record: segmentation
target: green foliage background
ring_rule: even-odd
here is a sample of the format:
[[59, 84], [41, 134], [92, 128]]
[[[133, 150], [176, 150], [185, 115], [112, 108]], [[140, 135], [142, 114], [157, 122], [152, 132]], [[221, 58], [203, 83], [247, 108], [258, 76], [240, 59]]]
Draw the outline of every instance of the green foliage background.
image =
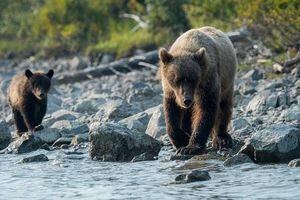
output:
[[[282, 50], [288, 45], [299, 42], [300, 36], [300, 0], [174, 0], [12, 0], [0, 0], [0, 57], [9, 51], [24, 55], [34, 53], [40, 56], [60, 56], [74, 53], [109, 52], [114, 53], [119, 57], [130, 55], [135, 48], [149, 49], [169, 45], [179, 34], [189, 29], [208, 25], [215, 26], [225, 31], [231, 30], [246, 25], [256, 30], [265, 43], [276, 50]], [[137, 15], [140, 19], [148, 24], [146, 28], [136, 28], [137, 22], [132, 19], [123, 17], [125, 13]]]

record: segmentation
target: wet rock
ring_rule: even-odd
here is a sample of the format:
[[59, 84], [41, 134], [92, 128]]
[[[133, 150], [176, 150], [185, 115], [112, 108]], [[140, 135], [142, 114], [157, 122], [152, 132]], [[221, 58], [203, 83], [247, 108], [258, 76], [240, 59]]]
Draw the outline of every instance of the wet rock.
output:
[[75, 71], [79, 70], [84, 69], [88, 66], [87, 61], [86, 61], [82, 58], [77, 56], [75, 57], [71, 60], [70, 61], [69, 65], [70, 65], [71, 70]]
[[44, 142], [39, 138], [32, 135], [28, 135], [27, 132], [20, 137], [11, 143], [10, 143], [8, 147], [0, 152], [1, 153], [13, 153], [18, 154], [27, 153], [38, 150], [45, 142]]
[[228, 166], [232, 166], [246, 163], [253, 163], [253, 161], [245, 154], [238, 154], [234, 155], [235, 156], [229, 158], [224, 161], [224, 165], [230, 167]]
[[74, 145], [74, 146], [84, 142], [88, 142], [89, 140], [89, 136], [86, 132], [86, 134], [78, 134], [73, 137], [72, 140], [71, 144]]
[[131, 161], [134, 157], [143, 153], [147, 153], [153, 157], [158, 156], [161, 147], [161, 143], [156, 140], [145, 134], [137, 133], [128, 129], [124, 126], [114, 123], [106, 123], [101, 125], [101, 123], [93, 123], [90, 128], [89, 138], [90, 144], [90, 151], [89, 149], [91, 159], [95, 160], [108, 161]]
[[282, 124], [276, 124], [268, 127], [262, 130], [256, 132], [252, 134], [251, 138], [247, 140], [245, 145], [241, 149], [240, 153], [244, 153], [248, 155], [252, 159], [256, 162], [261, 163], [270, 163], [287, 162], [295, 158], [299, 157], [300, 153], [300, 129], [290, 125]]
[[160, 106], [156, 108], [156, 109], [152, 115], [152, 117], [151, 117], [146, 130], [146, 134], [147, 134], [156, 139], [157, 139], [161, 140], [162, 138], [166, 133], [166, 127], [164, 115], [163, 107], [161, 104]]
[[291, 160], [288, 165], [290, 167], [300, 167], [300, 159], [293, 159], [295, 160]]
[[146, 161], [155, 160], [155, 157], [154, 159], [153, 155], [147, 153], [143, 153], [143, 154], [136, 156], [130, 161], [133, 162], [137, 162]]
[[20, 161], [17, 163], [25, 163], [40, 162], [44, 162], [49, 161], [48, 157], [47, 156], [43, 154], [38, 154], [40, 155], [37, 155], [29, 157], [24, 158]]
[[101, 106], [99, 110], [95, 115], [93, 120], [96, 121], [100, 121], [104, 122], [111, 121], [119, 121], [122, 119], [126, 118], [135, 114], [141, 112], [141, 110], [135, 107], [123, 100], [111, 100]]
[[9, 128], [5, 121], [0, 121], [0, 150], [1, 150], [7, 147], [9, 144], [12, 138], [11, 134], [10, 133]]
[[175, 178], [175, 182], [179, 184], [186, 183], [196, 182], [201, 181], [206, 181], [211, 179], [211, 178], [208, 171], [200, 170], [193, 170], [193, 171], [187, 174], [183, 174], [179, 175]]

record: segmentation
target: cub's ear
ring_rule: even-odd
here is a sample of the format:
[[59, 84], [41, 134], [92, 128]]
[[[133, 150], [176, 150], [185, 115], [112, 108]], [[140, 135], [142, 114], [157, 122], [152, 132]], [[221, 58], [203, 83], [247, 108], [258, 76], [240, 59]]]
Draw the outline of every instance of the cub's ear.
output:
[[166, 64], [170, 63], [173, 59], [173, 56], [169, 53], [168, 52], [165, 48], [161, 48], [159, 51], [159, 57], [162, 62], [162, 63]]
[[54, 74], [54, 70], [50, 69], [46, 75], [47, 76], [51, 79], [52, 78]]
[[194, 55], [195, 60], [196, 60], [200, 63], [202, 63], [204, 56], [206, 52], [205, 47], [204, 49], [203, 47], [199, 49]]
[[31, 70], [27, 69], [25, 70], [25, 74], [28, 79], [33, 76], [33, 72], [32, 74]]

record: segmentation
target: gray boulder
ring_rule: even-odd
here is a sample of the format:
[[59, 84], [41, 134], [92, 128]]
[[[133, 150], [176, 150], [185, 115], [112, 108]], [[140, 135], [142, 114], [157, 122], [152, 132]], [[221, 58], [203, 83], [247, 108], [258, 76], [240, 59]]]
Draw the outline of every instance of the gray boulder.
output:
[[246, 154], [240, 153], [242, 154], [237, 154], [232, 157], [229, 158], [224, 161], [224, 166], [229, 166], [227, 167], [231, 166], [247, 163], [253, 163], [253, 162]]
[[180, 184], [184, 183], [188, 183], [200, 181], [206, 181], [211, 179], [211, 178], [208, 171], [200, 170], [194, 170], [187, 174], [183, 174], [179, 175], [175, 178], [175, 183]]
[[146, 129], [147, 129], [147, 125], [149, 121], [150, 117], [146, 112], [143, 112], [139, 113], [121, 120], [120, 119], [119, 124], [124, 125], [131, 130], [134, 130], [141, 133], [145, 133]]
[[100, 105], [104, 104], [107, 101], [104, 99], [100, 99], [94, 100], [89, 99], [81, 101], [72, 107], [72, 110], [76, 112], [83, 113], [93, 114], [97, 112]]
[[123, 100], [119, 100], [113, 100], [109, 101], [101, 106], [99, 110], [95, 115], [93, 119], [95, 121], [100, 121], [104, 122], [111, 121], [119, 121], [122, 119], [126, 118], [135, 114], [141, 112], [141, 110], [135, 107]]
[[1, 150], [7, 147], [9, 144], [12, 138], [8, 125], [4, 121], [0, 121], [0, 150]]
[[259, 93], [251, 99], [246, 108], [247, 111], [249, 111], [257, 113], [268, 110], [270, 108], [276, 108], [281, 105], [287, 105], [288, 103], [288, 98], [286, 94], [282, 94], [281, 92], [277, 94], [272, 92], [268, 90], [267, 90]]
[[47, 128], [49, 129], [44, 129], [40, 131], [38, 131], [34, 133], [34, 137], [38, 138], [44, 143], [52, 144], [53, 143], [62, 136], [61, 135], [61, 134], [59, 130], [54, 128]]
[[157, 156], [161, 148], [161, 143], [156, 140], [145, 134], [138, 133], [130, 130], [124, 126], [114, 123], [107, 123], [103, 124], [99, 123], [93, 123], [90, 128], [89, 139], [90, 143], [90, 147], [89, 152], [91, 159], [95, 160], [108, 161], [130, 161], [136, 156], [146, 153], [153, 157]]
[[161, 140], [162, 138], [166, 133], [166, 127], [164, 115], [163, 106], [161, 105], [157, 107], [156, 108], [156, 109], [152, 115], [152, 117], [151, 117], [146, 130], [146, 134], [147, 134], [156, 139], [157, 139]]
[[245, 153], [256, 162], [261, 163], [272, 163], [287, 162], [291, 160], [299, 157], [300, 153], [300, 129], [289, 125], [283, 124], [276, 124], [262, 130], [256, 132], [252, 134], [251, 138], [248, 139], [245, 144], [240, 151], [240, 153]]

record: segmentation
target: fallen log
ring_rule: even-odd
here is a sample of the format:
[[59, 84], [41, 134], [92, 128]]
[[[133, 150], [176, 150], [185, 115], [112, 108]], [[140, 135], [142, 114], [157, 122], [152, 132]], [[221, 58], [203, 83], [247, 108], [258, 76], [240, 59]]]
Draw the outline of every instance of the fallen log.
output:
[[[84, 81], [90, 79], [113, 75], [117, 74], [121, 74], [128, 73], [134, 70], [139, 70], [145, 68], [153, 69], [157, 68], [158, 58], [158, 50], [153, 51], [149, 52], [136, 56], [129, 58], [122, 59], [108, 64], [99, 65], [95, 67], [89, 67], [83, 70], [72, 72], [68, 72], [57, 74], [53, 81], [54, 84], [65, 84]], [[233, 42], [246, 41], [247, 36], [238, 32], [231, 32], [227, 34], [232, 41]]]
[[94, 67], [89, 67], [83, 70], [76, 71], [72, 73], [68, 72], [59, 74], [53, 79], [54, 84], [64, 84], [76, 82], [80, 82], [82, 81], [100, 77], [114, 75], [120, 73], [126, 73], [130, 72], [134, 70], [138, 70], [142, 68], [145, 68], [145, 65], [142, 65], [138, 63], [143, 62], [152, 64], [156, 64], [158, 61], [158, 52], [159, 51], [155, 50], [154, 51], [148, 52], [147, 53], [136, 56], [130, 58], [118, 60], [108, 64], [101, 65]]

